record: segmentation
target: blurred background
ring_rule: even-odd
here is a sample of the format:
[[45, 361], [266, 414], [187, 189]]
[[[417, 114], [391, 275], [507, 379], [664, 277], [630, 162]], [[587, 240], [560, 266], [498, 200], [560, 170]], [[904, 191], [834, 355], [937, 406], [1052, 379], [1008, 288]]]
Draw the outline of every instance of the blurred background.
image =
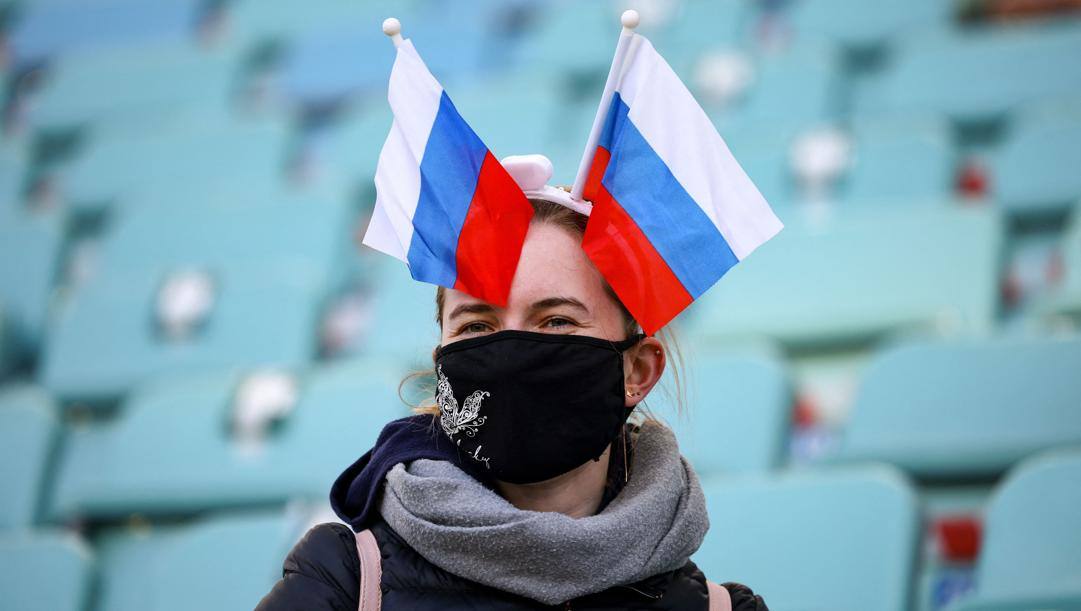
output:
[[687, 392], [681, 417], [674, 390], [649, 402], [653, 412], [673, 424], [706, 489], [714, 527], [695, 559], [710, 578], [750, 583], [775, 610], [1081, 609], [1081, 2], [1074, 0], [590, 0], [412, 0], [1, 0], [0, 9], [3, 121], [0, 157], [0, 595], [4, 609], [93, 610], [251, 609], [280, 575], [283, 556], [311, 524], [334, 519], [325, 499], [334, 476], [369, 448], [384, 423], [409, 412], [397, 393], [402, 376], [426, 363], [437, 340], [432, 287], [413, 282], [401, 263], [358, 246], [375, 197], [372, 176], [391, 118], [384, 95], [394, 50], [379, 30], [383, 17], [397, 16], [457, 107], [497, 156], [542, 152], [554, 160], [557, 182], [571, 183], [615, 46], [620, 11], [637, 7], [644, 32], [687, 83], [787, 227], [677, 320]]

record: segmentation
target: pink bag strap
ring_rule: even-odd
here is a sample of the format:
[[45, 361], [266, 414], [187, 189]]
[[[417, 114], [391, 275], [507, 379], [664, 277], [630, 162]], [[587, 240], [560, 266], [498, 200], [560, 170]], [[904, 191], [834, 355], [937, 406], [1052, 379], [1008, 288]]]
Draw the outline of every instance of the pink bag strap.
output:
[[371, 531], [367, 529], [355, 534], [360, 567], [359, 611], [379, 611], [381, 607], [381, 556], [377, 542]]
[[707, 581], [707, 586], [709, 597], [709, 611], [732, 611], [731, 597], [726, 588], [711, 581]]

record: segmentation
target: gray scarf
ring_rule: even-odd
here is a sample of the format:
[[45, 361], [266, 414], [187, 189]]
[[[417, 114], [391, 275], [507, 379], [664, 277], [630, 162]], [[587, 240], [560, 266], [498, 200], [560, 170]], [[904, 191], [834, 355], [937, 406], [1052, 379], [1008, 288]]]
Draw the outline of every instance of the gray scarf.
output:
[[598, 515], [577, 519], [558, 513], [520, 510], [447, 461], [420, 460], [395, 466], [388, 475], [380, 511], [385, 521], [415, 550], [428, 561], [452, 574], [547, 604], [556, 604], [618, 585], [628, 584], [682, 567], [699, 547], [709, 525], [703, 493], [693, 469], [680, 457], [674, 435], [661, 424], [646, 423], [637, 437], [630, 479], [618, 496]]

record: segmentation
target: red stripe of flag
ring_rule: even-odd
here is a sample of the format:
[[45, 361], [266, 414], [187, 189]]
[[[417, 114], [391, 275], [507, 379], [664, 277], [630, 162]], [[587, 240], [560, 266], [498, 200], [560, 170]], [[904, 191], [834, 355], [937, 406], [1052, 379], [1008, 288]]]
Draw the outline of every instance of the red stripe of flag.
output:
[[[489, 151], [484, 157], [475, 190], [458, 239], [456, 253], [456, 278], [454, 288], [501, 307], [506, 305], [511, 285], [527, 230], [533, 215], [533, 208], [518, 185]], [[513, 253], [513, 256], [493, 257], [492, 253]]]
[[592, 202], [593, 206], [582, 244], [584, 250], [646, 333], [652, 335], [693, 301], [690, 294], [634, 221], [601, 183], [610, 159], [610, 151], [598, 146], [584, 189], [584, 197]]

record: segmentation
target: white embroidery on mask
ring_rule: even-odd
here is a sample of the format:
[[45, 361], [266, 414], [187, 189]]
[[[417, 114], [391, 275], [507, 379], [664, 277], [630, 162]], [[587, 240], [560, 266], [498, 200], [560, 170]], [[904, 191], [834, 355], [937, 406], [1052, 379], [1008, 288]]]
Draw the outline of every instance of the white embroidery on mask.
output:
[[454, 397], [450, 383], [439, 367], [437, 369], [437, 385], [436, 402], [440, 409], [440, 419], [442, 427], [449, 437], [459, 432], [463, 432], [468, 436], [473, 438], [476, 434], [476, 429], [486, 421], [486, 417], [478, 415], [483, 398], [490, 396], [489, 392], [479, 390], [475, 391], [468, 396], [460, 408]]

